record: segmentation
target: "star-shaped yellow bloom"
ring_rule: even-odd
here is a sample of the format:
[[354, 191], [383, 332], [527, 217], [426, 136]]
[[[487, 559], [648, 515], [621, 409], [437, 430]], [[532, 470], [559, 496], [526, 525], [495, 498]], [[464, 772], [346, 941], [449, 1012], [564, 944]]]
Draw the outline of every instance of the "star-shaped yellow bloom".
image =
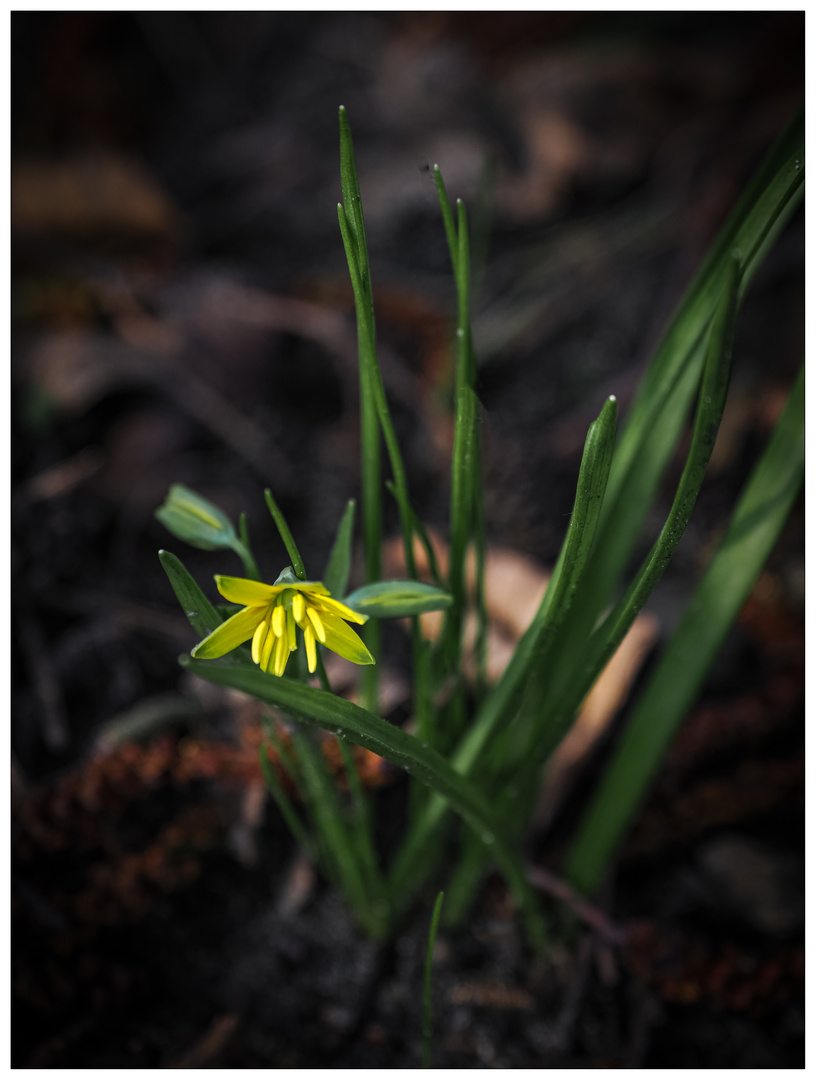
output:
[[310, 673], [317, 668], [316, 641], [356, 664], [365, 665], [376, 662], [361, 639], [346, 623], [364, 624], [367, 618], [334, 599], [322, 583], [297, 581], [290, 573], [284, 572], [285, 582], [271, 585], [248, 579], [217, 575], [214, 580], [221, 595], [230, 602], [245, 605], [243, 609], [228, 619], [192, 650], [192, 656], [201, 659], [212, 659], [222, 656], [248, 640], [252, 639], [252, 660], [263, 670], [282, 677], [291, 651], [297, 650], [297, 627], [302, 630]]

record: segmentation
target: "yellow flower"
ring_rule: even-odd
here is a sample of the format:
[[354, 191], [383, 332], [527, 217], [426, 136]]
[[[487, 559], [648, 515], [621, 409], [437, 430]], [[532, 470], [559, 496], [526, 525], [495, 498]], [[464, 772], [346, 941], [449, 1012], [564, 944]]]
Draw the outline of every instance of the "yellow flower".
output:
[[312, 674], [316, 668], [316, 640], [355, 664], [366, 665], [375, 662], [365, 644], [346, 622], [365, 623], [368, 617], [359, 614], [331, 597], [329, 591], [321, 582], [299, 582], [290, 572], [284, 571], [276, 583], [271, 585], [247, 579], [215, 575], [217, 589], [228, 601], [246, 606], [227, 620], [192, 650], [193, 658], [212, 659], [222, 656], [252, 638], [252, 660], [263, 670], [282, 677], [291, 651], [297, 650], [297, 627], [303, 632], [309, 670]]

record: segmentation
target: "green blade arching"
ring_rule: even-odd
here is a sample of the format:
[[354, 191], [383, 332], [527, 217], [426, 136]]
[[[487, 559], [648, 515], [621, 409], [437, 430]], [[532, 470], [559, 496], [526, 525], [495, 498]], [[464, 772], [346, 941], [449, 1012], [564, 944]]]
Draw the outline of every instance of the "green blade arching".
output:
[[582, 823], [567, 862], [567, 876], [575, 886], [588, 895], [597, 888], [614, 853], [623, 838], [681, 722], [696, 697], [727, 632], [745, 602], [784, 525], [800, 489], [804, 473], [804, 371], [803, 367], [771, 440], [743, 492], [723, 540], [659, 664], [634, 709], [622, 739]]
[[586, 578], [587, 603], [593, 608], [588, 619], [590, 628], [610, 599], [632, 553], [682, 429], [684, 414], [691, 404], [703, 362], [711, 321], [725, 290], [728, 264], [736, 257], [740, 266], [739, 302], [769, 248], [798, 205], [804, 191], [804, 122], [800, 113], [778, 140], [721, 230], [672, 319], [642, 381], [637, 396], [628, 413], [611, 474], [597, 552]]
[[[615, 444], [615, 401], [608, 400], [588, 433], [576, 491], [576, 501], [569, 529], [555, 574], [530, 627], [521, 640], [502, 678], [481, 707], [474, 722], [450, 760], [457, 771], [466, 777], [490, 745], [490, 740], [512, 717], [524, 687], [547, 647], [554, 639], [555, 631], [576, 588], [593, 544]], [[432, 798], [409, 833], [391, 869], [391, 885], [393, 894], [398, 897], [417, 887], [422, 877], [425, 850], [430, 838], [438, 828], [447, 808], [443, 799]]]
[[197, 633], [204, 638], [220, 626], [223, 620], [179, 559], [171, 553], [163, 549], [158, 552], [160, 560], [176, 596], [186, 616]]
[[555, 681], [542, 709], [546, 720], [539, 732], [537, 758], [542, 763], [566, 733], [582, 701], [618, 647], [667, 567], [681, 539], [701, 487], [716, 438], [726, 401], [730, 376], [739, 284], [738, 264], [732, 260], [727, 291], [723, 297], [712, 327], [706, 364], [699, 393], [691, 444], [671, 509], [656, 542], [626, 592], [591, 638], [578, 665], [570, 667]]

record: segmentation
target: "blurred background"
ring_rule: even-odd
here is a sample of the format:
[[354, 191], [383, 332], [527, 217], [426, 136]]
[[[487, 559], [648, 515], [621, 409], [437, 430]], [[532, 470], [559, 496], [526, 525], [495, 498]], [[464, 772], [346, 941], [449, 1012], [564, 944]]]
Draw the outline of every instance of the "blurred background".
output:
[[[340, 195], [336, 107], [346, 105], [354, 136], [370, 249], [382, 368], [417, 510], [444, 540], [452, 434], [450, 337], [455, 297], [431, 167], [439, 163], [450, 195], [466, 199], [472, 232], [475, 342], [483, 404], [488, 541], [509, 568], [544, 576], [562, 542], [587, 426], [611, 392], [623, 416], [666, 320], [755, 167], [797, 108], [805, 87], [803, 13], [114, 13], [14, 13], [12, 20], [12, 700], [14, 1064], [19, 1067], [412, 1066], [418, 943], [375, 950], [299, 860], [259, 777], [259, 717], [237, 698], [183, 679], [175, 658], [195, 642], [155, 555], [167, 545], [204, 585], [226, 562], [173, 541], [152, 516], [174, 480], [200, 491], [234, 518], [245, 509], [260, 570], [274, 580], [287, 559], [262, 500], [272, 487], [309, 567], [323, 567], [345, 500], [358, 495], [358, 424], [353, 306], [335, 212]], [[803, 512], [800, 504], [740, 620], [629, 844], [608, 907], [638, 927], [623, 966], [566, 952], [537, 974], [494, 928], [513, 926], [495, 881], [474, 919], [484, 933], [450, 940], [442, 982], [446, 1066], [799, 1066], [802, 1052]], [[804, 350], [803, 213], [800, 209], [759, 273], [741, 313], [732, 392], [710, 474], [688, 531], [653, 606], [657, 638], [669, 632], [783, 404]], [[386, 705], [395, 723], [410, 717], [402, 636], [387, 637]], [[535, 841], [536, 858], [557, 870], [560, 832], [576, 814], [576, 793], [548, 810]], [[368, 782], [399, 806], [399, 777], [370, 760]], [[567, 987], [578, 996], [568, 1025], [541, 987]], [[520, 999], [473, 992], [479, 979], [527, 987]]]

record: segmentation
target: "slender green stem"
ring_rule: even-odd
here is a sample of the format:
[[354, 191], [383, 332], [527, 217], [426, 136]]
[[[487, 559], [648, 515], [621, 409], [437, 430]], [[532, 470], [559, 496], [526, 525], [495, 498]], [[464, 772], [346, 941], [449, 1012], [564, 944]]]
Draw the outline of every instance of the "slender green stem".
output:
[[312, 747], [303, 728], [292, 732], [293, 743], [297, 753], [309, 805], [329, 863], [333, 865], [335, 874], [355, 912], [368, 931], [378, 938], [385, 935], [386, 925], [381, 912], [375, 909], [358, 847], [359, 831], [346, 825], [342, 811], [335, 782], [329, 771], [321, 747]]
[[[344, 204], [338, 207], [338, 215], [355, 297], [360, 365], [364, 532], [367, 583], [375, 581], [380, 577], [380, 552], [382, 521], [379, 445], [380, 429], [385, 443], [393, 476], [393, 490], [399, 509], [406, 570], [410, 578], [416, 579], [416, 567], [413, 548], [413, 523], [417, 519], [410, 502], [405, 468], [390, 414], [377, 358], [374, 308], [363, 212], [352, 138], [345, 110], [341, 108], [339, 113], [341, 158], [341, 182]], [[366, 669], [363, 676], [363, 695], [366, 706], [377, 713], [377, 671], [373, 666]], [[413, 635], [415, 674], [422, 679], [424, 669], [419, 653], [423, 649], [418, 620], [414, 620]], [[379, 627], [375, 619], [364, 630], [365, 641], [375, 658], [379, 655]], [[418, 693], [428, 696], [421, 685]]]
[[439, 921], [445, 893], [440, 890], [435, 903], [431, 919], [426, 957], [424, 977], [423, 1012], [423, 1045], [422, 1060], [423, 1068], [431, 1068], [431, 1056], [433, 1025], [432, 974], [433, 956]]
[[240, 540], [236, 538], [233, 548], [242, 560], [248, 578], [255, 580], [260, 580], [260, 574], [251, 549], [246, 513], [242, 511], [239, 517], [239, 528]]
[[447, 672], [458, 673], [460, 667], [463, 624], [467, 601], [465, 569], [468, 546], [472, 540], [476, 554], [476, 589], [478, 626], [476, 646], [477, 683], [480, 690], [485, 682], [487, 617], [484, 596], [485, 535], [483, 510], [481, 506], [482, 490], [481, 463], [477, 429], [478, 401], [474, 388], [475, 370], [470, 321], [470, 259], [466, 209], [461, 200], [457, 200], [458, 220], [456, 224], [440, 170], [435, 165], [434, 173], [457, 291], [457, 313], [455, 387], [456, 410], [451, 485], [451, 510], [449, 570], [450, 588], [454, 601], [446, 617], [442, 640], [442, 648]]
[[536, 948], [543, 947], [546, 935], [538, 903], [514, 849], [506, 844], [485, 800], [440, 754], [414, 737], [351, 702], [287, 679], [268, 675], [254, 666], [195, 660], [183, 654], [179, 659], [182, 666], [208, 681], [242, 690], [263, 701], [281, 708], [305, 723], [342, 732], [354, 742], [386, 758], [415, 776], [449, 801], [451, 805], [482, 838], [507, 879], [512, 892], [524, 910], [531, 939]]
[[268, 744], [264, 743], [259, 749], [259, 758], [266, 785], [273, 797], [290, 831], [311, 860], [315, 862], [315, 854], [312, 839], [294, 809], [290, 800], [283, 789], [267, 756], [267, 748]]
[[304, 564], [285, 518], [273, 496], [271, 490], [267, 488], [264, 493], [266, 502], [290, 558], [295, 575], [301, 580], [306, 580], [306, 574]]
[[475, 577], [475, 603], [477, 623], [474, 645], [474, 655], [476, 678], [476, 695], [478, 703], [484, 699], [487, 687], [488, 618], [485, 588], [486, 552], [486, 536], [483, 487], [481, 481], [482, 472], [481, 463], [481, 448], [477, 439], [475, 450], [477, 461], [475, 469], [477, 480], [473, 486]]

